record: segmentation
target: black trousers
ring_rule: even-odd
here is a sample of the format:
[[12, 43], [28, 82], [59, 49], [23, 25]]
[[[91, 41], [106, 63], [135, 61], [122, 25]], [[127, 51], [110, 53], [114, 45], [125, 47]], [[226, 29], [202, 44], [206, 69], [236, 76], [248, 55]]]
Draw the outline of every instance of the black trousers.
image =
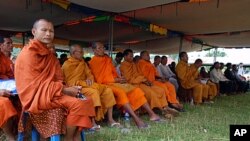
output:
[[236, 82], [232, 81], [219, 81], [220, 90], [220, 94], [221, 93], [225, 94], [223, 93], [229, 93], [236, 92], [236, 88], [237, 86]]

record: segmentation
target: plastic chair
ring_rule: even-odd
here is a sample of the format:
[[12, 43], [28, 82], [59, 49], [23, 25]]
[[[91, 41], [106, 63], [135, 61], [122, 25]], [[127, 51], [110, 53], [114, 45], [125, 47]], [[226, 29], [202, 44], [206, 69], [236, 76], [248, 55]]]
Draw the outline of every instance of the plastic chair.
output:
[[[33, 127], [32, 128], [31, 137], [32, 141], [39, 141], [40, 139], [40, 135], [38, 131]], [[60, 135], [58, 134], [56, 135], [54, 135], [50, 137], [50, 141], [60, 141]], [[23, 125], [25, 128], [27, 118], [29, 115], [26, 111], [23, 116], [22, 123], [23, 121]], [[24, 139], [24, 134], [23, 132], [19, 132], [18, 134], [18, 138], [17, 141], [23, 141]], [[85, 138], [85, 134], [83, 130], [81, 132], [81, 139], [82, 141], [86, 141]]]

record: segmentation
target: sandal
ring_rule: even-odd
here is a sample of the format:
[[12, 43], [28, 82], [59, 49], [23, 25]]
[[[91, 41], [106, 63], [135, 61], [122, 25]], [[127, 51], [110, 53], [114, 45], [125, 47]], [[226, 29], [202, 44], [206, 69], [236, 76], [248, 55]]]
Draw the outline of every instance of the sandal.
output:
[[145, 124], [142, 126], [137, 128], [142, 129], [149, 129], [151, 127], [149, 126], [151, 125]]
[[179, 116], [179, 111], [178, 111], [175, 109], [168, 107], [164, 109], [163, 110], [163, 115], [167, 114], [171, 114], [175, 117]]
[[150, 121], [157, 122], [165, 122], [166, 120], [159, 118], [155, 119], [150, 119]]
[[114, 128], [112, 127], [117, 128], [121, 128], [122, 127], [120, 123], [119, 122], [115, 122], [111, 124], [110, 123], [110, 127], [111, 127]]
[[93, 126], [93, 127], [88, 130], [90, 131], [100, 131], [101, 127], [100, 125], [97, 125]]

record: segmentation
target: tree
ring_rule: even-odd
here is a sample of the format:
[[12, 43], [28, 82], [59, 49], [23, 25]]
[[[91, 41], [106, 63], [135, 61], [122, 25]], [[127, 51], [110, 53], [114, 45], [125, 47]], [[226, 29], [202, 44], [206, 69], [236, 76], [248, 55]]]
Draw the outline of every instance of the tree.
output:
[[217, 50], [216, 52], [216, 50], [212, 50], [212, 52], [210, 49], [209, 52], [204, 56], [209, 57], [215, 57], [213, 56], [220, 57], [225, 57], [226, 55], [226, 53], [222, 51]]

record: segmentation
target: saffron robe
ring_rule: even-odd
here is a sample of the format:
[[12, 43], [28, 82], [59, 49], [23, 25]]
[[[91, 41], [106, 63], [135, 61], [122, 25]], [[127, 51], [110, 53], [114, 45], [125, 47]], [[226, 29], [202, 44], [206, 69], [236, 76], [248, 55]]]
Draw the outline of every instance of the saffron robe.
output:
[[155, 85], [156, 85], [164, 89], [165, 90], [166, 98], [169, 103], [175, 104], [179, 103], [179, 102], [176, 97], [176, 93], [174, 85], [173, 85], [169, 82], [161, 82], [156, 80], [155, 77], [159, 75], [155, 67], [149, 62], [141, 58], [137, 64], [137, 68], [140, 74], [141, 74], [145, 77]]
[[193, 91], [192, 95], [196, 104], [202, 103], [203, 89], [203, 88], [202, 84], [192, 78], [193, 77], [190, 68], [187, 63], [181, 60], [177, 65], [176, 68], [176, 73], [180, 83], [183, 88], [188, 89], [192, 89]]
[[131, 84], [126, 83], [122, 84], [118, 83], [115, 83], [115, 78], [119, 77], [118, 76], [115, 68], [112, 63], [112, 61], [110, 57], [106, 56], [98, 57], [100, 56], [94, 56], [89, 63], [89, 65], [96, 82], [100, 84], [105, 84], [112, 89], [113, 92], [115, 96], [116, 102], [118, 106], [122, 106], [125, 104], [130, 103], [132, 110], [136, 110], [147, 102], [146, 97], [145, 99], [144, 93], [140, 88], [132, 86]]
[[96, 115], [95, 119], [98, 121], [104, 118], [105, 113], [106, 113], [108, 108], [112, 107], [116, 104], [115, 99], [113, 93], [111, 89], [104, 85], [95, 83], [94, 82], [92, 86], [87, 86], [86, 79], [90, 79], [90, 80], [94, 81], [94, 78], [88, 66], [84, 61], [85, 60], [79, 60], [72, 57], [69, 57], [67, 61], [65, 61], [62, 67], [63, 75], [64, 75], [64, 79], [67, 85], [72, 86], [82, 86], [82, 93], [87, 96], [89, 96], [93, 99], [94, 106], [96, 109]]
[[66, 124], [70, 126], [77, 126], [85, 128], [89, 128], [92, 127], [92, 123], [89, 117], [91, 116], [95, 116], [94, 108], [92, 100], [90, 99], [83, 101], [74, 97], [63, 94], [62, 91], [63, 87], [64, 87], [62, 82], [63, 80], [62, 72], [58, 61], [55, 57], [48, 49], [46, 45], [37, 40], [30, 40], [29, 44], [24, 47], [21, 52], [17, 58], [15, 67], [15, 71], [17, 90], [18, 91], [20, 100], [23, 106], [23, 110], [27, 111], [34, 114], [41, 113], [44, 111], [52, 109], [61, 108], [67, 110], [67, 115]]
[[135, 64], [133, 61], [132, 63], [125, 61], [124, 60], [121, 64], [120, 69], [122, 76], [124, 76], [128, 83], [132, 84], [133, 85], [142, 89], [145, 94], [145, 96], [151, 108], [151, 109], [156, 108], [162, 109], [162, 108], [167, 106], [167, 102], [165, 92], [162, 88], [155, 85], [151, 86], [148, 86], [142, 83], [147, 80], [143, 75], [139, 74]]
[[[17, 113], [17, 112], [10, 100], [9, 98], [5, 97], [0, 97], [0, 127], [1, 127], [5, 124], [8, 119], [18, 114]], [[0, 51], [0, 79], [13, 79], [14, 77], [13, 68], [13, 64], [11, 60], [7, 57]]]
[[[203, 88], [203, 95], [202, 95], [204, 99], [211, 100], [217, 95], [217, 88], [216, 84], [212, 82], [209, 79], [206, 84], [202, 84]], [[196, 68], [194, 64], [193, 64], [191, 65], [190, 66], [190, 70], [192, 75], [190, 76], [192, 76], [191, 79], [193, 80], [197, 80], [201, 79], [199, 77], [199, 72], [197, 68]]]

